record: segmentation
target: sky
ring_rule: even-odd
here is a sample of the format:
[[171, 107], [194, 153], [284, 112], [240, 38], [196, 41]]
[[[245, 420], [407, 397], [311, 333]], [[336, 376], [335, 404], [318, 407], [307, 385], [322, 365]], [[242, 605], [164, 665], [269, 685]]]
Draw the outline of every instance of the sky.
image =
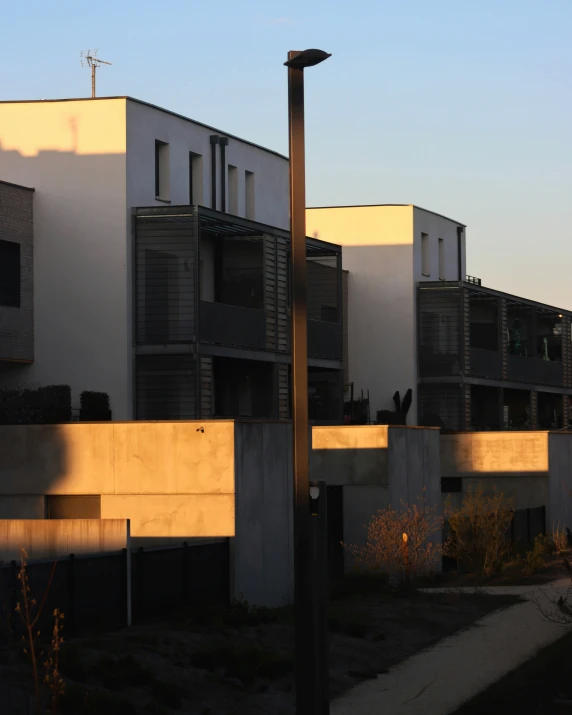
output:
[[100, 57], [114, 64], [98, 71], [98, 96], [128, 95], [164, 107], [287, 155], [287, 92], [284, 62], [288, 50], [317, 47], [333, 54], [327, 62], [306, 72], [306, 124], [307, 202], [308, 206], [390, 203], [412, 203], [467, 224], [468, 273], [481, 278], [484, 285], [572, 310], [572, 56], [572, 0], [356, 0], [349, 2], [314, 0], [264, 1], [100, 0], [96, 3], [27, 0], [4, 9], [0, 26], [0, 100], [79, 97], [91, 94], [90, 69], [80, 67], [80, 51], [98, 47]]

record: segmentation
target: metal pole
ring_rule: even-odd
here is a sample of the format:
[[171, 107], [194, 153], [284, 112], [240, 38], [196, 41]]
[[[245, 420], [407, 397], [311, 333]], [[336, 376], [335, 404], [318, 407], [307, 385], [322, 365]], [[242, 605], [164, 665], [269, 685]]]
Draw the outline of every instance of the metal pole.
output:
[[91, 70], [92, 80], [92, 98], [96, 98], [96, 65], [92, 64]]
[[[314, 490], [317, 486], [318, 496], [310, 499], [311, 503], [310, 529], [312, 566], [310, 575], [312, 592], [312, 651], [314, 655], [312, 666], [313, 688], [313, 704], [312, 715], [329, 715], [329, 670], [328, 593], [329, 589], [328, 576], [328, 541], [327, 518], [327, 486], [325, 481], [313, 482]], [[312, 498], [313, 489], [309, 489]]]
[[[313, 715], [314, 698], [313, 694], [312, 611], [309, 578], [309, 496], [308, 453], [309, 447], [307, 360], [306, 254], [305, 199], [304, 99], [304, 70], [288, 66], [290, 205], [292, 305], [292, 362], [293, 426], [294, 532], [295, 670], [296, 684], [296, 715]], [[288, 55], [289, 60], [299, 53], [292, 51]]]

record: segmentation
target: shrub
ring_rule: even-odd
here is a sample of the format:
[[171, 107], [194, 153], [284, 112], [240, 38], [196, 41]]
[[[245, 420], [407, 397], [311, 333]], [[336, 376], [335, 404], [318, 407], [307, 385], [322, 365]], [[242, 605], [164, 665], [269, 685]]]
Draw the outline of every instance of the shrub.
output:
[[80, 396], [80, 421], [111, 421], [111, 416], [110, 404], [108, 394], [100, 392], [83, 391]]
[[485, 495], [483, 486], [479, 485], [476, 489], [470, 487], [463, 500], [461, 507], [455, 510], [448, 501], [446, 505], [446, 515], [449, 531], [444, 550], [445, 555], [454, 558], [460, 568], [485, 576], [490, 575], [499, 570], [509, 551], [507, 536], [513, 516], [513, 506], [511, 501], [495, 490], [492, 494]]
[[367, 531], [366, 545], [343, 544], [345, 548], [354, 556], [357, 567], [365, 570], [379, 572], [399, 577], [401, 581], [407, 580], [410, 575], [416, 576], [432, 572], [441, 553], [440, 535], [443, 521], [437, 514], [436, 507], [429, 507], [425, 502], [423, 493], [416, 504], [408, 505], [402, 502], [402, 509], [398, 511], [390, 507], [378, 510], [366, 527]]
[[558, 553], [561, 553], [567, 551], [569, 547], [566, 533], [564, 529], [560, 529], [560, 523], [556, 524], [555, 525], [553, 521], [551, 536], [554, 548]]
[[547, 536], [537, 535], [534, 541], [533, 548], [526, 552], [524, 559], [528, 570], [530, 573], [534, 573], [544, 564], [544, 557], [551, 551], [551, 543]]
[[34, 388], [26, 387], [16, 387], [12, 389], [0, 389], [0, 424], [54, 424], [71, 422], [71, 390], [69, 386], [60, 385]]

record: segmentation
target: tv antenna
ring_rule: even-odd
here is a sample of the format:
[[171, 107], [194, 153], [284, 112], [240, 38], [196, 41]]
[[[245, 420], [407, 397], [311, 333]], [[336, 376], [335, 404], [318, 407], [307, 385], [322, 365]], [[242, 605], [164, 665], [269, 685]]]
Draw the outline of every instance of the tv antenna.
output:
[[80, 54], [82, 67], [91, 67], [92, 89], [92, 98], [96, 98], [96, 71], [99, 66], [103, 64], [107, 65], [111, 65], [112, 63], [97, 58], [97, 49], [93, 50], [82, 51]]

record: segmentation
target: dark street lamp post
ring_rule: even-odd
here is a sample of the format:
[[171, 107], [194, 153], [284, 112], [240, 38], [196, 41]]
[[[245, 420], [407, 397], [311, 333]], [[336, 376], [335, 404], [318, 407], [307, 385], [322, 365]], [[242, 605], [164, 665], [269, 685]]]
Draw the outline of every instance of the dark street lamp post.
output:
[[320, 684], [316, 674], [324, 670], [317, 667], [327, 655], [320, 650], [313, 622], [313, 597], [311, 580], [310, 545], [308, 384], [306, 278], [305, 167], [304, 128], [304, 68], [318, 64], [331, 55], [320, 50], [311, 49], [303, 51], [289, 51], [286, 64], [288, 70], [290, 203], [292, 314], [293, 473], [294, 483], [294, 567], [296, 715], [317, 715], [316, 706]]

